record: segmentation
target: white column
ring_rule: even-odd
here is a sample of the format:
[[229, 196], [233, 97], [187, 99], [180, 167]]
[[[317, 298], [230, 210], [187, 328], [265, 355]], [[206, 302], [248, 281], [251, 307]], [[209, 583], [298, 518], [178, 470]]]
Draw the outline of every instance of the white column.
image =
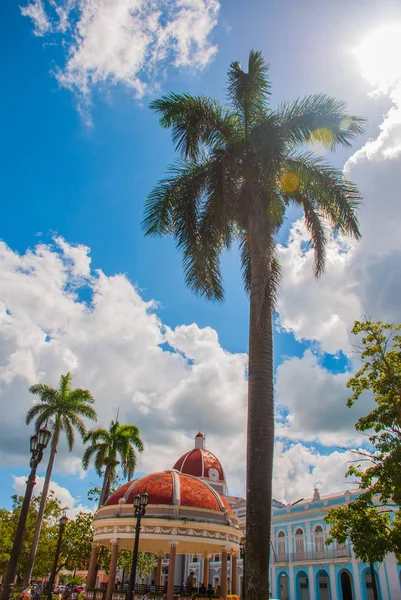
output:
[[292, 566], [290, 566], [289, 570], [290, 576], [289, 574], [290, 582], [289, 580], [290, 594], [291, 600], [296, 600], [295, 583], [295, 576], [294, 567]]
[[394, 554], [389, 554], [385, 561], [390, 589], [389, 594], [390, 598], [396, 598], [400, 593], [400, 582], [398, 574], [397, 562]]
[[309, 590], [309, 596], [310, 600], [314, 600], [316, 599], [315, 592], [315, 578], [314, 573], [313, 566], [309, 566], [308, 569]]
[[358, 564], [354, 556], [353, 551], [352, 550], [352, 555], [353, 577], [353, 581], [355, 593], [355, 600], [362, 600], [361, 582], [360, 580], [359, 573]]
[[313, 548], [312, 543], [311, 533], [310, 522], [308, 521], [306, 522], [306, 526], [305, 545], [305, 552], [312, 551]]
[[330, 592], [331, 592], [330, 596], [333, 600], [333, 598], [337, 598], [337, 583], [335, 573], [335, 569], [333, 564], [329, 565], [330, 585]]
[[272, 597], [274, 598], [278, 598], [277, 589], [277, 576], [276, 569], [274, 566], [272, 569], [271, 585]]
[[382, 600], [391, 600], [391, 597], [389, 597], [389, 592], [387, 582], [386, 573], [384, 563], [381, 563], [379, 567], [379, 568], [380, 590], [382, 594]]

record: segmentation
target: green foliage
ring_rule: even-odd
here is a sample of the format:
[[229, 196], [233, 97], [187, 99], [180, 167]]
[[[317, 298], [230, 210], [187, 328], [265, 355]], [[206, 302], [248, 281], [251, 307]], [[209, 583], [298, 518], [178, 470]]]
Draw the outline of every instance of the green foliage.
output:
[[[62, 513], [62, 508], [59, 501], [51, 492], [46, 503], [43, 521], [33, 574], [34, 577], [44, 577], [51, 571], [58, 535], [58, 521]], [[4, 509], [0, 510], [0, 536], [1, 541], [0, 558], [0, 576], [5, 574], [19, 518], [23, 500], [22, 496], [14, 495], [12, 509], [9, 511]], [[25, 573], [28, 563], [30, 550], [34, 533], [41, 497], [40, 495], [32, 500], [28, 515], [23, 543], [17, 570], [17, 574], [21, 576]]]
[[390, 515], [386, 512], [380, 512], [379, 508], [370, 505], [362, 500], [358, 499], [344, 507], [334, 508], [330, 510], [325, 519], [327, 523], [331, 525], [330, 534], [325, 543], [329, 544], [336, 540], [341, 544], [345, 544], [349, 538], [353, 546], [355, 554], [358, 558], [364, 562], [373, 564], [377, 562], [381, 563], [387, 554], [393, 550], [392, 535], [392, 531], [390, 527]]
[[40, 401], [32, 405], [26, 416], [26, 423], [29, 424], [34, 418], [36, 431], [45, 425], [49, 425], [53, 433], [53, 445], [57, 447], [61, 430], [65, 433], [69, 449], [72, 450], [75, 439], [74, 429], [77, 429], [82, 438], [86, 433], [86, 427], [81, 417], [96, 420], [96, 412], [92, 406], [94, 399], [89, 391], [81, 388], [72, 389], [71, 385], [72, 377], [70, 373], [61, 376], [58, 390], [45, 384], [35, 384], [30, 387], [30, 392], [35, 395], [39, 396]]
[[156, 186], [147, 199], [143, 224], [146, 235], [172, 235], [183, 257], [186, 282], [193, 291], [210, 299], [223, 300], [223, 289], [220, 268], [221, 252], [235, 241], [241, 245], [243, 274], [246, 290], [250, 289], [251, 255], [263, 261], [265, 272], [264, 291], [274, 299], [278, 284], [280, 271], [275, 250], [275, 238], [290, 204], [294, 204], [302, 208], [315, 254], [315, 275], [320, 275], [324, 270], [327, 235], [322, 216], [335, 230], [358, 238], [360, 234], [356, 213], [360, 199], [357, 188], [345, 179], [341, 170], [335, 169], [311, 153], [299, 150], [317, 140], [331, 150], [339, 146], [349, 146], [354, 138], [364, 130], [363, 119], [347, 114], [345, 104], [322, 94], [309, 96], [273, 110], [270, 105], [270, 90], [269, 69], [260, 52], [250, 51], [247, 73], [237, 61], [229, 66], [227, 93], [229, 106], [223, 106], [211, 98], [171, 93], [153, 101], [150, 106], [159, 116], [161, 126], [171, 130], [173, 144], [182, 157], [170, 169], [169, 175]]
[[109, 429], [99, 428], [89, 431], [85, 437], [85, 442], [90, 444], [86, 449], [82, 459], [83, 467], [87, 469], [92, 458], [93, 458], [96, 471], [98, 475], [104, 477], [103, 487], [99, 499], [99, 505], [103, 505], [110, 494], [112, 483], [117, 480], [117, 475], [116, 468], [120, 464], [122, 468], [124, 477], [131, 478], [136, 466], [137, 456], [136, 451], [143, 452], [144, 446], [140, 436], [140, 432], [139, 428], [131, 424], [121, 424], [117, 421], [111, 421]]
[[[401, 334], [401, 325], [396, 326], [387, 323], [366, 321], [356, 321], [352, 332], [359, 337], [362, 333], [360, 357], [364, 364], [346, 385], [353, 390], [353, 395], [348, 401], [348, 406], [352, 406], [361, 396], [370, 393], [375, 398], [375, 407], [366, 415], [360, 418], [356, 424], [357, 430], [368, 434], [370, 442], [374, 448], [374, 452], [365, 452], [362, 457], [364, 461], [359, 464], [352, 465], [347, 474], [358, 477], [366, 500], [372, 500], [375, 495], [379, 496], [381, 503], [391, 501], [401, 506]], [[366, 469], [366, 460], [369, 465]]]
[[93, 521], [94, 517], [92, 513], [84, 512], [79, 512], [74, 520], [69, 520], [65, 530], [61, 551], [61, 563], [64, 568], [70, 571], [87, 569], [89, 564], [93, 534]]
[[[149, 553], [138, 552], [137, 571], [137, 577], [145, 577], [151, 574], [155, 564], [155, 555]], [[131, 572], [132, 560], [132, 550], [120, 550], [119, 553], [117, 566], [117, 570], [123, 570], [127, 573]], [[111, 557], [111, 551], [109, 547], [100, 547], [98, 554], [98, 566], [108, 574]]]
[[[155, 555], [150, 553], [139, 552], [138, 555], [137, 569], [137, 573], [139, 578], [147, 576], [151, 574], [155, 564]], [[123, 550], [119, 552], [118, 569], [123, 569], [126, 573], [130, 572], [132, 564], [132, 550]]]
[[360, 402], [370, 394], [375, 399], [375, 406], [370, 412], [359, 419], [355, 427], [360, 432], [367, 433], [372, 450], [357, 453], [362, 460], [349, 468], [347, 475], [358, 478], [361, 493], [358, 499], [343, 507], [330, 510], [326, 518], [327, 522], [332, 525], [330, 537], [328, 543], [334, 538], [343, 544], [349, 536], [358, 558], [370, 563], [381, 562], [388, 552], [394, 552], [401, 560], [401, 512], [399, 508], [401, 499], [401, 325], [365, 320], [355, 322], [352, 332], [360, 339], [362, 345], [358, 347], [363, 365], [348, 381], [347, 386], [354, 393], [347, 403], [350, 408], [359, 398]]

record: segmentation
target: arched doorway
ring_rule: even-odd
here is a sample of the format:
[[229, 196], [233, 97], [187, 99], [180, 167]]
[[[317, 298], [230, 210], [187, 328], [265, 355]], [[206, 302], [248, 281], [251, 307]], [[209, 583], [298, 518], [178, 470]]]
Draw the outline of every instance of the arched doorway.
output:
[[316, 587], [317, 595], [316, 593], [317, 600], [330, 600], [331, 598], [330, 583], [330, 579], [328, 573], [324, 569], [320, 569], [316, 575]]
[[[366, 600], [374, 600], [373, 589], [373, 585], [372, 574], [370, 569], [368, 566], [363, 572], [362, 576], [362, 580], [364, 587], [365, 596]], [[375, 569], [375, 577], [377, 589], [379, 600], [381, 599], [380, 587], [379, 578], [377, 571]]]
[[290, 600], [289, 591], [289, 578], [287, 574], [283, 572], [282, 572], [278, 574], [277, 587], [277, 596], [279, 600]]
[[348, 570], [342, 570], [339, 575], [340, 583], [341, 596], [340, 600], [354, 600], [352, 577]]
[[296, 580], [297, 600], [310, 600], [309, 587], [309, 581], [307, 573], [304, 571], [300, 571], [297, 575]]

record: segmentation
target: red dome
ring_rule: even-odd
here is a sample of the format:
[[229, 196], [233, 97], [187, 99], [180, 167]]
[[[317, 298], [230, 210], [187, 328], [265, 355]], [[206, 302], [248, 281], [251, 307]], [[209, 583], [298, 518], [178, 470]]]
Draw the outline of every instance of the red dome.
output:
[[214, 454], [203, 448], [195, 448], [180, 457], [175, 464], [173, 468], [183, 473], [199, 477], [204, 477], [216, 481], [225, 482], [224, 472], [221, 464]]
[[132, 504], [135, 495], [147, 492], [149, 496], [148, 504], [185, 506], [232, 513], [231, 507], [228, 504], [209, 484], [195, 477], [172, 470], [168, 470], [141, 477], [125, 484], [110, 496], [105, 505], [106, 506], [117, 505], [122, 497], [126, 504]]

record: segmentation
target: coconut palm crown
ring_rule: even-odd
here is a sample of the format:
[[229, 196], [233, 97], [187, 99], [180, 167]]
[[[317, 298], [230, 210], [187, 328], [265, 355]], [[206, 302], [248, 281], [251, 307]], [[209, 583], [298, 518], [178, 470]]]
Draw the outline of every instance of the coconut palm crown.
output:
[[27, 424], [34, 420], [36, 431], [46, 424], [51, 429], [52, 433], [50, 453], [37, 520], [29, 564], [25, 579], [26, 584], [30, 581], [38, 543], [43, 515], [56, 453], [61, 434], [65, 433], [69, 450], [73, 449], [75, 438], [75, 429], [82, 438], [86, 433], [86, 428], [83, 418], [97, 420], [96, 412], [93, 407], [94, 400], [89, 390], [80, 388], [72, 389], [72, 378], [71, 373], [61, 376], [58, 389], [42, 383], [35, 384], [30, 387], [30, 393], [39, 396], [40, 401], [32, 405], [28, 411], [26, 417]]
[[94, 458], [94, 464], [96, 471], [99, 476], [103, 476], [103, 485], [99, 500], [99, 506], [103, 505], [109, 496], [111, 485], [116, 475], [116, 467], [120, 464], [125, 478], [131, 479], [136, 467], [137, 457], [136, 451], [142, 453], [144, 449], [143, 443], [140, 437], [140, 432], [139, 428], [131, 424], [121, 424], [116, 418], [116, 421], [111, 421], [109, 429], [99, 428], [89, 431], [85, 437], [85, 442], [90, 442], [83, 455], [82, 462], [84, 469], [88, 468], [92, 458]]
[[182, 255], [186, 283], [195, 292], [209, 299], [221, 301], [224, 295], [220, 265], [221, 252], [236, 242], [239, 247], [245, 288], [250, 294], [247, 448], [246, 597], [258, 600], [269, 599], [269, 552], [274, 434], [273, 345], [272, 313], [278, 293], [280, 270], [276, 249], [276, 237], [288, 207], [294, 204], [302, 209], [314, 252], [314, 275], [321, 276], [325, 266], [325, 250], [330, 229], [357, 238], [361, 237], [356, 212], [361, 199], [358, 189], [337, 170], [310, 151], [310, 142], [318, 142], [332, 151], [338, 146], [349, 147], [353, 139], [364, 130], [364, 119], [347, 114], [345, 104], [323, 94], [314, 95], [272, 108], [270, 104], [270, 83], [267, 66], [260, 52], [250, 51], [247, 73], [238, 62], [233, 62], [228, 69], [227, 107], [206, 96], [194, 97], [188, 94], [170, 93], [152, 102], [150, 107], [159, 115], [161, 127], [171, 130], [173, 143], [181, 156], [147, 198], [143, 224], [146, 235], [172, 235]]

